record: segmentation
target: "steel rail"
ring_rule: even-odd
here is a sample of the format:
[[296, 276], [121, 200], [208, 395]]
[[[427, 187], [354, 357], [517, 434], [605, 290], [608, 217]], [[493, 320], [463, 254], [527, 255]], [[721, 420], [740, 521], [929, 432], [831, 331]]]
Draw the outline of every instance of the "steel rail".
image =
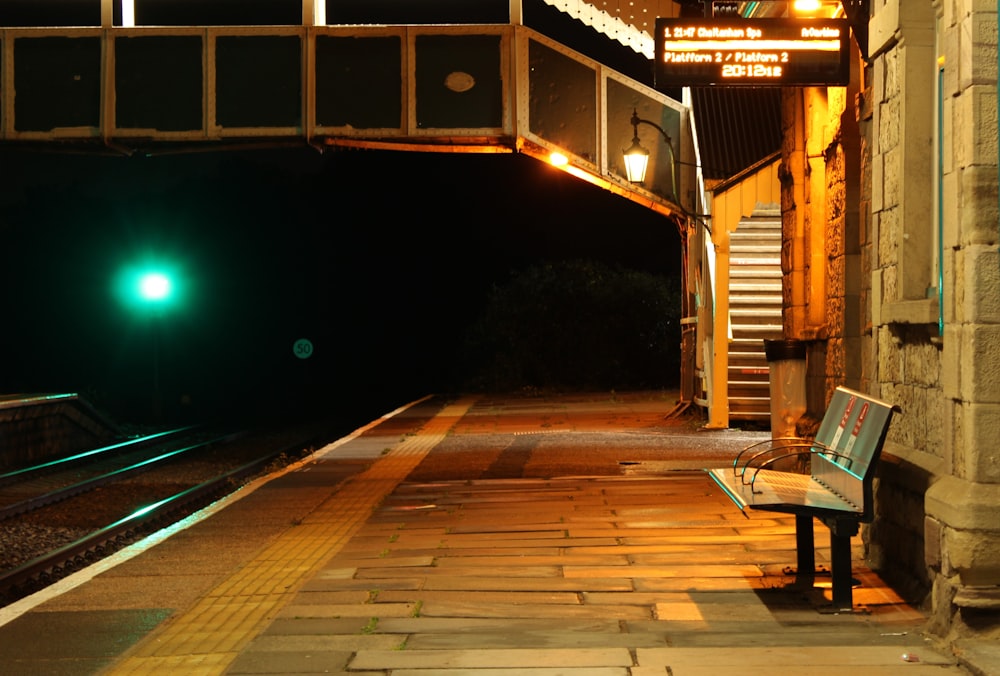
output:
[[224, 434], [220, 436], [144, 459], [121, 468], [108, 472], [38, 495], [0, 507], [0, 521], [35, 510], [121, 480], [138, 473], [147, 471], [154, 465], [176, 459], [183, 454], [204, 448], [220, 442], [232, 441], [246, 432], [238, 431]]
[[142, 508], [75, 541], [0, 574], [0, 605], [5, 605], [31, 594], [67, 575], [109, 555], [143, 536], [177, 521], [203, 508], [222, 496], [235, 492], [233, 482], [256, 474], [280, 456], [302, 446], [301, 441], [263, 455], [259, 458], [202, 483]]

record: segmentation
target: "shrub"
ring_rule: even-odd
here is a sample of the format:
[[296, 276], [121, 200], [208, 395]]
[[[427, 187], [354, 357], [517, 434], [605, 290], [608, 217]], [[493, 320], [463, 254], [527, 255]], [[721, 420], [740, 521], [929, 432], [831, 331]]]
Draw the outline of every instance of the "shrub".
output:
[[513, 273], [508, 283], [493, 288], [484, 312], [467, 333], [463, 351], [463, 389], [470, 391], [510, 391], [526, 389], [653, 389], [676, 386], [679, 380], [680, 358], [680, 303], [679, 282], [675, 279], [589, 261], [569, 261], [534, 265]]

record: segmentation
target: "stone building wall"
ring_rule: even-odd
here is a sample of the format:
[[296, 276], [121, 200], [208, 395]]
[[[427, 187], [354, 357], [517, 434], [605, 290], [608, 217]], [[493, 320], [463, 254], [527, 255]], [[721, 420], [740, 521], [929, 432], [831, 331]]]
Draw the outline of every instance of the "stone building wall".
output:
[[891, 427], [876, 485], [876, 518], [863, 532], [869, 564], [914, 601], [926, 604], [934, 632], [954, 637], [978, 631], [1000, 632], [1000, 455], [1000, 265], [998, 250], [997, 4], [981, 0], [872, 0], [866, 58], [857, 62], [849, 88], [787, 90], [783, 101], [782, 199], [786, 337], [807, 341], [809, 414], [821, 415], [832, 387], [845, 383], [902, 407]]
[[871, 175], [871, 304], [874, 393], [902, 407], [903, 413], [892, 426], [877, 487], [876, 520], [867, 534], [872, 566], [924, 597], [937, 633], [957, 635], [982, 627], [983, 619], [1000, 612], [1000, 524], [993, 515], [1000, 504], [1000, 474], [996, 441], [1000, 433], [1000, 311], [997, 202], [997, 108], [996, 5], [970, 0], [874, 0], [871, 12], [868, 67], [871, 117], [861, 173]]

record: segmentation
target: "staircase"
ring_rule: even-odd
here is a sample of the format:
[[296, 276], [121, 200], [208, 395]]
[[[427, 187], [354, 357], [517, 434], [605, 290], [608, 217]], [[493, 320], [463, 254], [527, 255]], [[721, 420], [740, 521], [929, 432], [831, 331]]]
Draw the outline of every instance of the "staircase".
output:
[[770, 403], [769, 370], [764, 351], [764, 339], [782, 339], [781, 215], [779, 206], [758, 204], [751, 217], [743, 219], [730, 237], [730, 273], [729, 296], [732, 339], [730, 343], [728, 383], [730, 419], [770, 424]]

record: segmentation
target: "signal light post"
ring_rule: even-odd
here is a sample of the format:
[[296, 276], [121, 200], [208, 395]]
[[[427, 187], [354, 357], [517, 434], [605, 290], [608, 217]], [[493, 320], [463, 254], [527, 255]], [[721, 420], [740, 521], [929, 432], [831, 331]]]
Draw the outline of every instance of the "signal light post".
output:
[[159, 348], [160, 336], [160, 309], [164, 303], [169, 301], [172, 291], [172, 285], [169, 277], [162, 272], [147, 272], [139, 278], [138, 289], [140, 299], [152, 308], [151, 320], [152, 324], [153, 364], [153, 379], [152, 410], [154, 422], [158, 423], [162, 421], [162, 402], [160, 388]]

